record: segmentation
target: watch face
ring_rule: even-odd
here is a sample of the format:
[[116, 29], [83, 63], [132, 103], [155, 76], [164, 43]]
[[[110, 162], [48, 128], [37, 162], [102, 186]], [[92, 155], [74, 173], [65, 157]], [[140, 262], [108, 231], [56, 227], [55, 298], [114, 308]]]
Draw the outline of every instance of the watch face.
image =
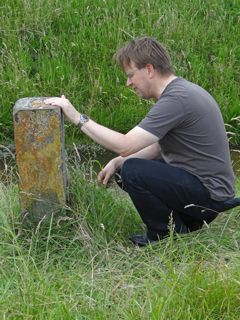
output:
[[79, 123], [77, 125], [78, 128], [81, 128], [83, 124], [89, 120], [89, 117], [84, 114], [81, 114]]
[[87, 122], [85, 121], [89, 120], [89, 117], [84, 114], [81, 115], [81, 121], [83, 122]]

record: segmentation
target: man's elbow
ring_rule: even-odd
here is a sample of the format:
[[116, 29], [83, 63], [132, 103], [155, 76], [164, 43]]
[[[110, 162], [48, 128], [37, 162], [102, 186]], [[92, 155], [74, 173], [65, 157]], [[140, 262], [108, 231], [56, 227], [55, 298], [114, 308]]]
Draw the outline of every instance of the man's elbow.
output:
[[133, 147], [134, 144], [130, 141], [129, 140], [126, 136], [127, 135], [124, 135], [122, 141], [119, 143], [117, 152], [120, 156], [125, 157], [129, 156], [135, 152]]
[[135, 150], [130, 146], [132, 145], [128, 146], [127, 144], [120, 150], [119, 151], [119, 155], [123, 157], [126, 157], [131, 155], [137, 151]]
[[130, 150], [124, 150], [120, 152], [119, 151], [119, 155], [123, 157], [125, 157], [129, 156], [135, 152], [131, 152]]

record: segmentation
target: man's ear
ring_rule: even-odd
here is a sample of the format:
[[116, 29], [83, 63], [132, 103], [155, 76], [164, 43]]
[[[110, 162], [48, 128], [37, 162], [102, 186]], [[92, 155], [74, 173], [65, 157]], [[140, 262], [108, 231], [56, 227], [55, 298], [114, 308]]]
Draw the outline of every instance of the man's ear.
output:
[[154, 76], [155, 70], [152, 64], [151, 63], [147, 63], [145, 67], [150, 78], [152, 78]]

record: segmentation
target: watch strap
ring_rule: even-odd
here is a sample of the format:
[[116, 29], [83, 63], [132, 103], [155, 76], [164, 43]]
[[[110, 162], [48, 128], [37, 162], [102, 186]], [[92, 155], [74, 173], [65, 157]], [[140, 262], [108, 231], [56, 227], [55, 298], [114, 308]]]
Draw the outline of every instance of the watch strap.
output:
[[78, 124], [76, 126], [79, 128], [81, 128], [83, 124], [87, 122], [88, 120], [89, 122], [89, 117], [87, 115], [83, 114], [80, 115], [80, 120]]

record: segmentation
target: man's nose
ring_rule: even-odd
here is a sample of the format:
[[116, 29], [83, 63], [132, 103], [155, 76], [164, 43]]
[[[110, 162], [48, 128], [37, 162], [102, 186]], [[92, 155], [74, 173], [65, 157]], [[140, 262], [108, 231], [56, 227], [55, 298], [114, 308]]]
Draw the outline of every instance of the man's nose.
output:
[[132, 81], [128, 76], [127, 81], [127, 85], [128, 87], [132, 86]]

